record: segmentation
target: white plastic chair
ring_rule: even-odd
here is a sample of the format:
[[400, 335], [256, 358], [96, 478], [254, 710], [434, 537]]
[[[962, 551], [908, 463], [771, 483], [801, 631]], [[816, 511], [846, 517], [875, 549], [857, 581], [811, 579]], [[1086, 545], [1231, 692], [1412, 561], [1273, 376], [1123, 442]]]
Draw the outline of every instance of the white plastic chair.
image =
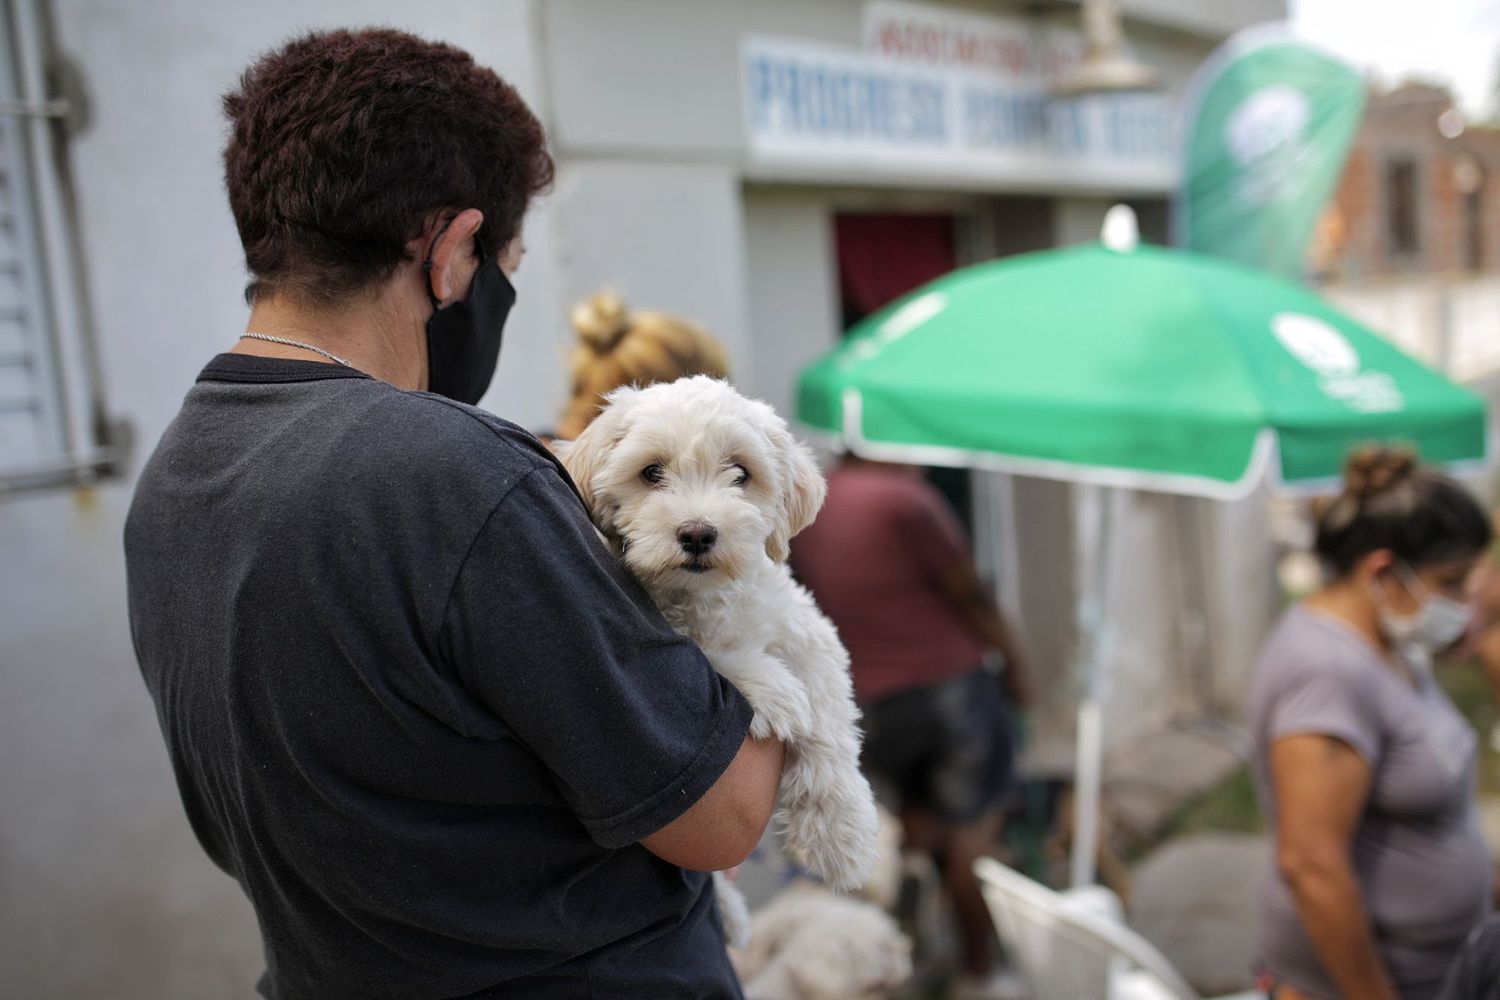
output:
[[[1118, 901], [1101, 901], [1101, 893], [1092, 887], [1077, 893], [1058, 893], [989, 858], [980, 858], [974, 867], [1001, 941], [1034, 1000], [1203, 1000], [1158, 950], [1118, 918]], [[1261, 994], [1249, 992], [1217, 1000], [1255, 1000]]]

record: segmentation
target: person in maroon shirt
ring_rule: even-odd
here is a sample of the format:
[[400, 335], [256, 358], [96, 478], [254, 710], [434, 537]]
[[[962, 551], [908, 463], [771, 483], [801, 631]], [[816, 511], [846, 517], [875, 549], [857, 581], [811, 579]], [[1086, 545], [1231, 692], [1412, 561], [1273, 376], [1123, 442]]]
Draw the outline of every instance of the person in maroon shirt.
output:
[[[828, 499], [814, 524], [793, 539], [791, 567], [835, 624], [850, 653], [855, 694], [864, 714], [864, 766], [886, 797], [895, 797], [910, 846], [931, 852], [939, 862], [960, 919], [967, 973], [986, 977], [993, 965], [993, 929], [971, 866], [977, 857], [989, 852], [998, 833], [999, 804], [1012, 779], [1013, 751], [1005, 694], [1018, 706], [1028, 703], [1029, 691], [1021, 658], [989, 592], [976, 575], [964, 531], [941, 495], [912, 467], [869, 462], [849, 456], [830, 477]], [[992, 666], [998, 658], [1005, 668], [997, 675]]]

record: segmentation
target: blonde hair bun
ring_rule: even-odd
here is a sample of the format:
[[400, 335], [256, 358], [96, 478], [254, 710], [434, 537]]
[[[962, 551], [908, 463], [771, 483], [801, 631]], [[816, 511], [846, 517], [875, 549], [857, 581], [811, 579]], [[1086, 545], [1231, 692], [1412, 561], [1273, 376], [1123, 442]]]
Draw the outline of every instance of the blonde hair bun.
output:
[[572, 393], [557, 428], [560, 438], [574, 440], [599, 412], [606, 394], [624, 385], [645, 386], [689, 375], [703, 374], [727, 379], [728, 367], [724, 349], [715, 338], [692, 322], [670, 314], [649, 310], [630, 311], [615, 293], [605, 289], [573, 308], [570, 318], [579, 338], [569, 354]]
[[608, 355], [631, 328], [630, 314], [622, 299], [613, 290], [605, 290], [597, 293], [573, 308], [570, 315], [571, 321], [582, 342], [599, 355]]

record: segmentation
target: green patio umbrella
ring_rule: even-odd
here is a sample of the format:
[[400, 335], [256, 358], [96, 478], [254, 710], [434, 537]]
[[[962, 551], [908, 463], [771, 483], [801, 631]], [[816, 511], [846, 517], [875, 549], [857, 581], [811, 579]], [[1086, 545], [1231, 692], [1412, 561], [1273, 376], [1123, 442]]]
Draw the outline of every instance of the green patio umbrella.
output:
[[1268, 473], [1286, 484], [1307, 484], [1335, 477], [1349, 448], [1370, 439], [1413, 443], [1425, 460], [1446, 463], [1483, 458], [1487, 417], [1482, 400], [1413, 360], [1306, 289], [1218, 258], [1144, 246], [1120, 253], [1096, 244], [1008, 258], [961, 269], [935, 281], [864, 320], [839, 347], [801, 373], [797, 415], [808, 428], [835, 436], [855, 453], [902, 462], [979, 468], [1225, 499], [1245, 495]]
[[1105, 486], [1085, 524], [1094, 558], [1079, 610], [1085, 693], [1078, 712], [1077, 818], [1072, 874], [1074, 884], [1091, 881], [1102, 757], [1102, 678], [1106, 660], [1112, 486], [1225, 499], [1243, 497], [1264, 480], [1302, 486], [1331, 485], [1350, 447], [1372, 440], [1408, 442], [1430, 463], [1482, 461], [1488, 424], [1483, 400], [1418, 363], [1302, 287], [1218, 258], [1135, 245], [1128, 235], [1120, 251], [1098, 244], [1042, 252], [975, 265], [942, 277], [864, 320], [841, 345], [801, 373], [797, 404], [801, 424], [868, 458], [1009, 472]]

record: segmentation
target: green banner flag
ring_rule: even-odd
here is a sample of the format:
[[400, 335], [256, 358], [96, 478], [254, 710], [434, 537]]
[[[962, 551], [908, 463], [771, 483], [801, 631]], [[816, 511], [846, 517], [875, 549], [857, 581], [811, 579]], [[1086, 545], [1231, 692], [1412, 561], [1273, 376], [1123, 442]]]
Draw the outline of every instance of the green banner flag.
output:
[[1174, 218], [1175, 242], [1190, 249], [1226, 257], [1288, 278], [1301, 277], [1306, 246], [1325, 204], [1335, 188], [1363, 112], [1367, 83], [1353, 67], [1333, 56], [1290, 38], [1278, 25], [1246, 29], [1225, 42], [1201, 67], [1189, 88], [1184, 148], [1186, 160]]

